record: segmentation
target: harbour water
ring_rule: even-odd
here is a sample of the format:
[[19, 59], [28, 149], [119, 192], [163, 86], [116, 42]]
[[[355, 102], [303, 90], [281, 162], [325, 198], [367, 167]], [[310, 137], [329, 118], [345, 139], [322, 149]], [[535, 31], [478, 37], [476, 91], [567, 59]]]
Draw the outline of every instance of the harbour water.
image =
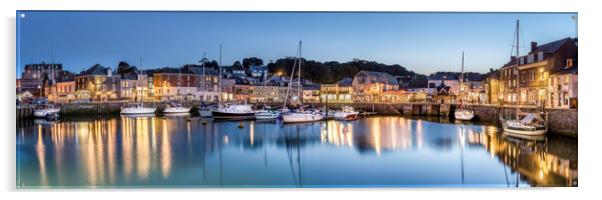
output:
[[207, 119], [185, 117], [141, 117], [135, 118], [113, 116], [105, 117], [62, 119], [56, 121], [34, 120], [17, 123], [17, 188], [129, 188], [230, 187], [520, 187], [543, 186], [577, 186], [577, 139], [551, 135], [541, 138], [517, 138], [501, 133], [495, 126], [481, 124], [450, 122], [446, 119], [407, 118], [391, 116], [377, 116], [346, 122], [332, 120], [312, 123], [284, 124], [278, 121], [215, 121]]

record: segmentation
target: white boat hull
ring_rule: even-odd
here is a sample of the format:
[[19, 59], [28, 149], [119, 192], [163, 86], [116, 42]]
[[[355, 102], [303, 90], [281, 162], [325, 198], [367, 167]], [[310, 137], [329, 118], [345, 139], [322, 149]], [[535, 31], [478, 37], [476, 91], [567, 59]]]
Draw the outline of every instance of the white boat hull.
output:
[[283, 122], [286, 123], [293, 123], [308, 122], [319, 121], [324, 119], [324, 116], [320, 114], [304, 113], [290, 113], [292, 114], [287, 114], [282, 116], [283, 118]]
[[41, 109], [39, 110], [35, 110], [33, 114], [36, 117], [46, 117], [53, 116], [57, 115], [60, 110], [61, 109]]
[[472, 120], [474, 117], [474, 111], [465, 109], [458, 109], [460, 110], [456, 110], [454, 114], [455, 118], [455, 119], [462, 120], [467, 120], [465, 121]]
[[538, 127], [526, 125], [522, 124], [520, 121], [514, 120], [507, 120], [503, 119], [500, 115], [500, 119], [502, 124], [503, 131], [510, 134], [529, 136], [538, 136], [545, 135], [547, 131], [547, 124], [543, 127]]
[[169, 107], [171, 108], [166, 108], [163, 112], [166, 114], [174, 114], [178, 113], [179, 114], [188, 113], [190, 112], [190, 108], [184, 107]]
[[353, 111], [355, 112], [345, 112], [339, 111], [334, 113], [334, 119], [339, 120], [354, 120], [358, 119], [359, 112]]
[[150, 114], [154, 114], [156, 108], [138, 107], [134, 107], [136, 108], [123, 108], [120, 113], [120, 114], [125, 115], [133, 115]]
[[279, 117], [279, 115], [274, 113], [263, 114], [263, 113], [261, 114], [257, 113], [259, 114], [255, 114], [255, 118], [258, 119], [275, 119]]
[[508, 128], [505, 124], [503, 127], [503, 131], [512, 134], [523, 135], [530, 136], [534, 136], [545, 135], [547, 131], [548, 130], [524, 130]]

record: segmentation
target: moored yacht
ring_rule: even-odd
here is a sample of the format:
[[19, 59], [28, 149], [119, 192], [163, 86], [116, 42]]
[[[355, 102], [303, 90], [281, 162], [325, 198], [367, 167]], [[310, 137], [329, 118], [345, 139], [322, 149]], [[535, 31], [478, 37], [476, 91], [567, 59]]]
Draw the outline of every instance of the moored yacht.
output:
[[55, 108], [55, 106], [50, 104], [47, 104], [43, 105], [38, 105], [34, 110], [34, 111], [33, 115], [36, 117], [57, 117], [60, 110], [60, 108]]
[[[302, 42], [300, 41], [299, 43], [297, 55], [294, 62], [288, 88], [287, 87], [287, 92], [283, 107], [284, 111], [282, 115], [283, 121], [285, 123], [310, 122], [322, 120], [326, 117], [324, 116], [320, 110], [305, 110], [302, 104], [302, 97], [301, 93], [302, 89], [301, 78], [302, 78], [301, 73], [302, 55], [301, 57], [302, 47]], [[288, 97], [290, 93], [291, 89], [293, 85], [293, 78], [296, 69], [298, 69], [297, 80], [298, 81], [296, 85], [298, 87], [297, 92], [297, 98], [300, 104], [298, 109], [295, 111], [289, 111], [286, 109]]]
[[283, 121], [285, 123], [293, 123], [306, 122], [310, 122], [319, 121], [324, 119], [324, 114], [323, 116], [320, 112], [310, 111], [299, 111], [297, 112], [293, 112], [287, 113], [282, 115]]
[[342, 110], [334, 112], [334, 119], [339, 120], [357, 120], [358, 118], [359, 112], [354, 110], [352, 107], [348, 106], [344, 106], [343, 105]]
[[182, 104], [176, 103], [172, 103], [168, 105], [167, 105], [163, 112], [166, 114], [185, 114], [190, 112], [190, 108], [188, 107], [183, 106]]
[[456, 110], [454, 114], [455, 118], [455, 119], [460, 120], [467, 120], [465, 121], [472, 120], [474, 117], [474, 111], [464, 108], [460, 108]]
[[275, 119], [280, 117], [280, 112], [271, 110], [262, 109], [262, 110], [257, 111], [255, 114], [255, 118], [258, 119]]
[[[547, 133], [548, 125], [548, 118], [547, 113], [542, 112], [538, 113], [528, 112], [521, 112], [519, 108], [520, 100], [518, 100], [516, 104], [515, 118], [513, 119], [505, 118], [500, 114], [499, 118], [502, 125], [503, 131], [509, 133], [518, 135], [531, 136], [544, 135]], [[516, 58], [520, 58], [518, 49], [519, 45], [519, 22], [517, 19], [516, 30]], [[520, 83], [521, 76], [517, 76], [517, 80], [516, 82]], [[517, 84], [516, 91], [520, 91], [520, 84]], [[516, 62], [516, 68], [520, 68], [520, 62]]]
[[251, 106], [246, 104], [233, 104], [231, 105], [227, 105], [223, 107], [217, 108], [216, 110], [212, 111], [212, 116], [217, 119], [219, 118], [224, 119], [243, 119], [252, 118], [255, 116], [255, 112], [253, 111]]
[[460, 98], [461, 104], [460, 108], [455, 111], [454, 114], [455, 119], [460, 120], [466, 120], [464, 121], [472, 120], [474, 117], [474, 111], [465, 108], [464, 102], [462, 98], [464, 93], [468, 88], [465, 88], [468, 86], [464, 84], [464, 52], [462, 52], [462, 58], [461, 73], [459, 82], [460, 84]]
[[533, 136], [540, 135], [544, 135], [547, 131], [548, 127], [547, 120], [547, 114], [539, 113], [541, 114], [533, 113], [521, 113], [523, 114], [518, 114], [519, 118], [517, 119], [504, 119], [501, 115], [500, 118], [504, 132], [515, 134]]
[[143, 103], [137, 103], [126, 107], [122, 107], [120, 113], [120, 114], [125, 115], [133, 115], [150, 114], [154, 114], [154, 113], [156, 109], [155, 107], [144, 107]]

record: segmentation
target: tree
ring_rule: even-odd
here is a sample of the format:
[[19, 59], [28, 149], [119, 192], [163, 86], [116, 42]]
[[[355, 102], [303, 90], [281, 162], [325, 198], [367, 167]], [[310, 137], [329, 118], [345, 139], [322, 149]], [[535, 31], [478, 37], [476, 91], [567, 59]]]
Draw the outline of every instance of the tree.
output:
[[122, 74], [126, 72], [130, 69], [130, 67], [129, 63], [128, 63], [124, 61], [120, 61], [118, 64], [117, 71], [119, 74]]
[[259, 58], [255, 57], [250, 57], [252, 58], [244, 58], [242, 64], [243, 67], [248, 68], [250, 66], [262, 66], [263, 64], [263, 60]]

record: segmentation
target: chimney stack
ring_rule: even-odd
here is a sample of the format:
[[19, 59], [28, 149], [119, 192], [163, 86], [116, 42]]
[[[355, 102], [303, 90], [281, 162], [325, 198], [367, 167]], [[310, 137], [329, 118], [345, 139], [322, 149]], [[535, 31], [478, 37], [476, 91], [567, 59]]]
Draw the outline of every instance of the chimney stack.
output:
[[531, 52], [534, 52], [537, 47], [537, 42], [533, 42], [532, 40], [531, 45]]

